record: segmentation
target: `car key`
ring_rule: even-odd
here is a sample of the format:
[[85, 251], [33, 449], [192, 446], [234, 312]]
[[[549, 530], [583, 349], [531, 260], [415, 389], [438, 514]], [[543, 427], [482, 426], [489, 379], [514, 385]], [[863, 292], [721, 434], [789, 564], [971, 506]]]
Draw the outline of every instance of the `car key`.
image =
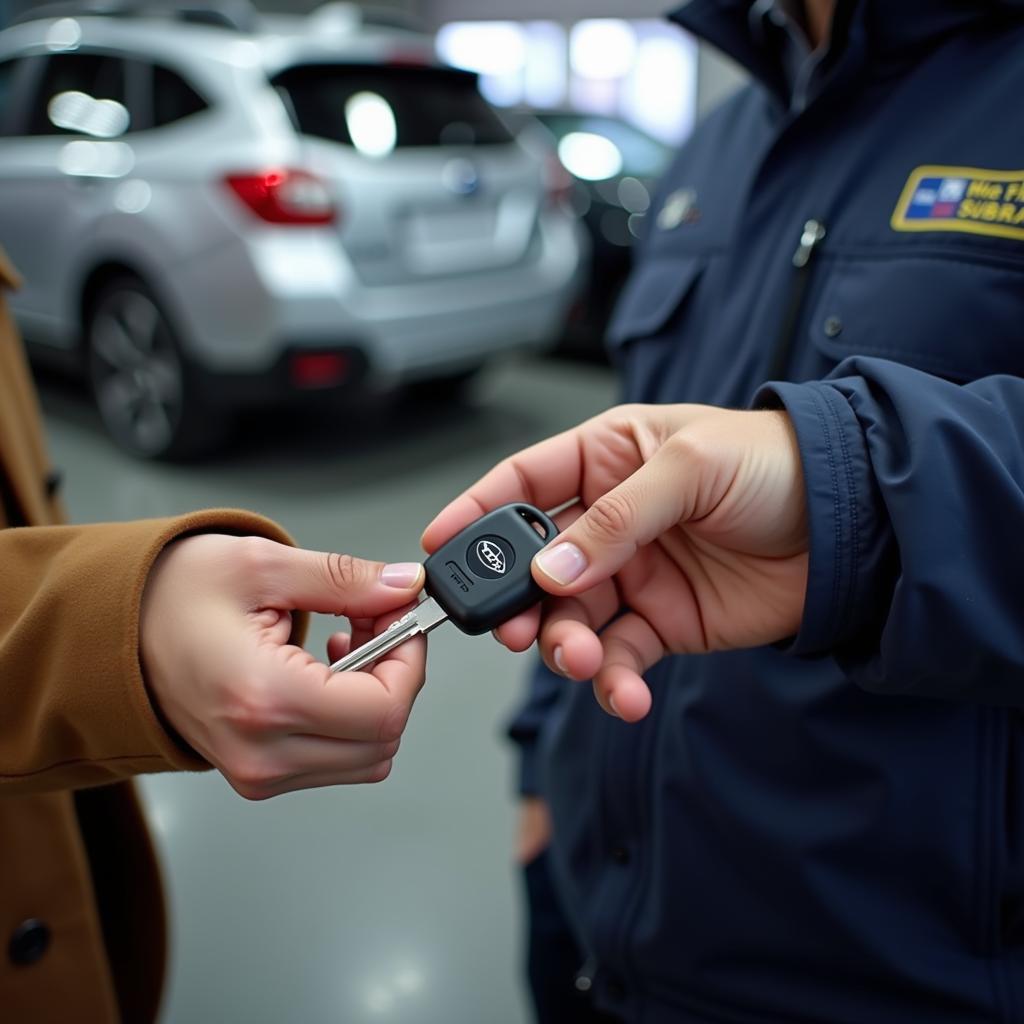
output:
[[545, 594], [530, 575], [531, 558], [559, 532], [556, 525], [545, 513], [526, 503], [512, 503], [489, 512], [458, 533], [424, 562], [426, 599], [380, 634], [331, 665], [332, 672], [361, 670], [410, 638], [427, 633], [450, 618], [463, 632], [474, 636], [488, 632], [540, 601]]

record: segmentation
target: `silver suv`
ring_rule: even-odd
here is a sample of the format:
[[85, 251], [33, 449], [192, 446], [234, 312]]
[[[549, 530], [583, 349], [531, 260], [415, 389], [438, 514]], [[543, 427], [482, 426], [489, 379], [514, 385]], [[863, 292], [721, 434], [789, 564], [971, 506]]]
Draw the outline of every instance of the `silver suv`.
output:
[[240, 25], [196, 8], [136, 9], [35, 18], [0, 32], [0, 240], [26, 281], [12, 301], [15, 314], [34, 354], [65, 357], [85, 369], [105, 425], [119, 444], [144, 457], [175, 457], [211, 446], [218, 422], [240, 407], [323, 391], [386, 389], [414, 380], [456, 385], [498, 353], [553, 344], [579, 286], [585, 245], [578, 224], [559, 198], [563, 187], [547, 151], [525, 135], [515, 137], [477, 91], [475, 77], [438, 64], [429, 38], [400, 28], [365, 23], [352, 4], [332, 4], [305, 18], [267, 17]]

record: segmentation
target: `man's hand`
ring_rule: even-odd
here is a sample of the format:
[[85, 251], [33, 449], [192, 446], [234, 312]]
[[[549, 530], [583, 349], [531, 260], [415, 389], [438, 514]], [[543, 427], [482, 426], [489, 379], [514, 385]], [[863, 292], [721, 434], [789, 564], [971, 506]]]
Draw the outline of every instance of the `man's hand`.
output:
[[237, 792], [250, 799], [262, 799], [288, 791], [335, 784], [377, 782], [387, 777], [415, 697], [424, 681], [425, 643], [422, 637], [403, 644], [368, 671], [332, 675], [327, 666], [290, 642], [292, 609], [347, 615], [355, 636], [334, 635], [328, 645], [332, 660], [395, 619], [413, 601], [423, 582], [422, 567], [414, 564], [387, 566], [346, 556], [298, 550], [261, 538], [206, 534], [181, 539], [168, 546], [153, 567], [144, 594], [140, 632], [141, 661], [149, 689], [168, 721], [187, 743], [218, 768]]
[[533, 560], [533, 578], [556, 599], [502, 626], [498, 637], [512, 649], [523, 650], [539, 637], [541, 652], [548, 666], [575, 680], [592, 678], [601, 706], [630, 722], [648, 712], [651, 697], [640, 675], [667, 653], [693, 653], [760, 645], [792, 636], [801, 621], [807, 580], [808, 542], [802, 469], [794, 432], [786, 414], [780, 411], [733, 411], [698, 405], [642, 406], [620, 406], [508, 458], [442, 511], [425, 532], [421, 542], [429, 553], [482, 514], [506, 502], [525, 501], [550, 509], [576, 498], [580, 501], [557, 517], [562, 533]]

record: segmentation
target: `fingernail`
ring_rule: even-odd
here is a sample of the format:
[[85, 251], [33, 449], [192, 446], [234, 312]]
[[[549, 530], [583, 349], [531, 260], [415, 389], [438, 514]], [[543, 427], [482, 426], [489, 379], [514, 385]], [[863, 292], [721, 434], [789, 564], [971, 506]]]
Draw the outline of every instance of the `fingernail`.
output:
[[535, 560], [539, 568], [554, 581], [559, 584], [564, 585], [571, 583], [577, 579], [587, 567], [586, 557], [577, 546], [569, 542], [562, 542], [536, 556]]
[[569, 674], [564, 661], [564, 653], [561, 645], [555, 647], [553, 654], [553, 659], [559, 671], [565, 675]]
[[395, 563], [385, 565], [380, 574], [380, 580], [387, 586], [400, 589], [410, 588], [418, 583], [421, 577], [423, 570], [419, 563], [411, 562], [407, 563]]
[[614, 694], [609, 694], [608, 701], [609, 705], [616, 716], [621, 717], [620, 713], [615, 700]]

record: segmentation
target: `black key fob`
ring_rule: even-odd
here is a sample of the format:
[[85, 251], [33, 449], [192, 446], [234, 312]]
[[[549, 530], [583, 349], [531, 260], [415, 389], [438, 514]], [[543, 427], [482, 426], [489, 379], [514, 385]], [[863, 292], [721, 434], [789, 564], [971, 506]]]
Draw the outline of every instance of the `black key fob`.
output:
[[533, 580], [530, 570], [531, 559], [559, 532], [556, 525], [545, 513], [527, 503], [513, 503], [496, 509], [473, 522], [425, 560], [426, 590], [463, 632], [474, 636], [488, 632], [539, 602], [545, 593]]

